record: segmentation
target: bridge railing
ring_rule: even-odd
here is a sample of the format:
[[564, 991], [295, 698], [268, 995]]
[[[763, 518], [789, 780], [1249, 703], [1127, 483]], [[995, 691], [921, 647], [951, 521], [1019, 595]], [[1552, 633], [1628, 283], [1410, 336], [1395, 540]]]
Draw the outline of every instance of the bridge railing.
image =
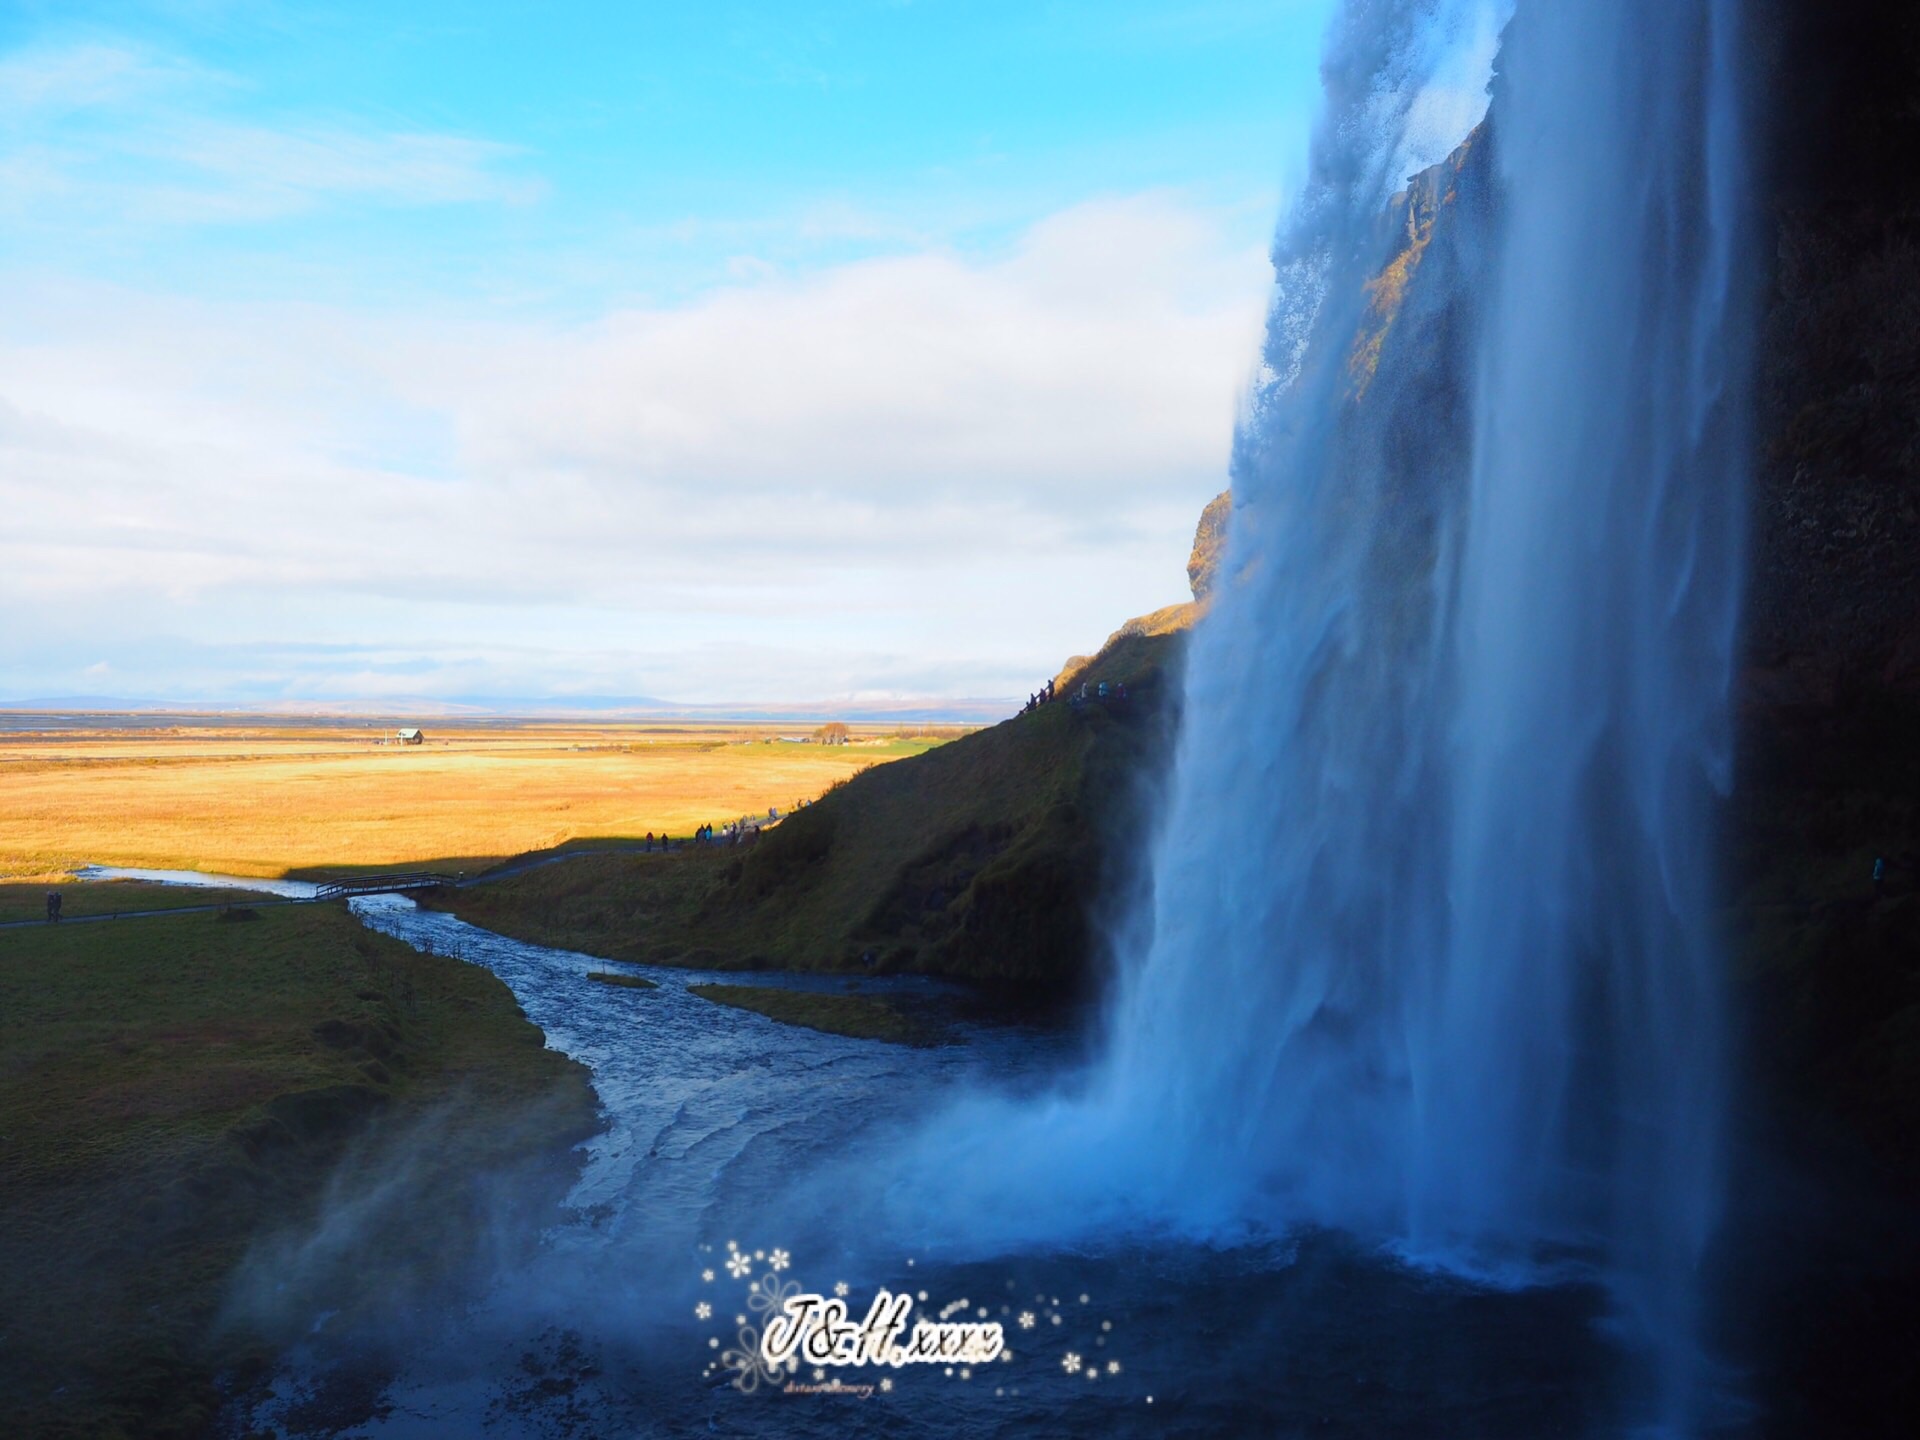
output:
[[318, 886], [314, 895], [319, 901], [358, 896], [395, 893], [436, 887], [455, 883], [455, 877], [431, 872], [407, 872], [394, 874], [356, 877]]

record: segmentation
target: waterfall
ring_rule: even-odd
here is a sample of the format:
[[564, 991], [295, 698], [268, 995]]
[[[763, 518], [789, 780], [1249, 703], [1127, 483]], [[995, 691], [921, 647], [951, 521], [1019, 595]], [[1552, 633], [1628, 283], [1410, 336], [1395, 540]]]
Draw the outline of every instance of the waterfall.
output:
[[[1388, 1242], [1413, 1261], [1523, 1282], [1568, 1266], [1607, 1278], [1626, 1334], [1653, 1355], [1657, 1411], [1682, 1430], [1692, 1422], [1699, 1263], [1718, 1210], [1724, 1074], [1712, 811], [1730, 776], [1729, 712], [1743, 541], [1746, 178], [1734, 0], [1523, 0], [1502, 31], [1485, 122], [1459, 110], [1463, 86], [1485, 100], [1489, 7], [1353, 0], [1333, 27], [1310, 185], [1281, 231], [1265, 360], [1236, 440], [1229, 559], [1189, 653], [1182, 732], [1144, 889], [1118, 939], [1120, 986], [1105, 1052], [1083, 1092], [959, 1119], [934, 1141], [950, 1170], [1011, 1177], [1021, 1196], [1006, 1235], [1150, 1223], [1217, 1238], [1251, 1226], [1329, 1225]], [[996, 1181], [966, 1182], [982, 1214]]]

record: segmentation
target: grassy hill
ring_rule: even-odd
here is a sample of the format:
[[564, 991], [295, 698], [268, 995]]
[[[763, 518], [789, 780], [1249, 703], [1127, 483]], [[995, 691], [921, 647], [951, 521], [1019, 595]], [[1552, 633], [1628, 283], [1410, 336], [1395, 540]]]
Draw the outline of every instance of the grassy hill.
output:
[[[1184, 613], [1164, 612], [1125, 629], [1058, 685], [1059, 701], [920, 755], [867, 771], [830, 791], [746, 848], [676, 854], [583, 857], [449, 895], [439, 901], [477, 924], [526, 939], [618, 959], [712, 967], [934, 973], [984, 982], [1010, 982], [1034, 998], [1078, 990], [1095, 962], [1098, 905], [1142, 847], [1130, 842], [1142, 821], [1144, 790], [1161, 771], [1173, 730]], [[1129, 698], [1074, 707], [1066, 699], [1082, 682], [1125, 684]]]
[[[439, 1287], [488, 1232], [485, 1192], [475, 1175], [524, 1172], [529, 1203], [558, 1202], [574, 1172], [566, 1147], [595, 1127], [597, 1104], [583, 1068], [545, 1047], [504, 984], [485, 970], [369, 933], [339, 906], [286, 906], [225, 916], [197, 913], [9, 931], [0, 949], [0, 1432], [10, 1436], [186, 1436], [203, 1434], [222, 1400], [213, 1376], [259, 1360], [308, 1327], [318, 1307], [400, 1306]], [[247, 1262], [308, 1231], [338, 1166], [379, 1156], [381, 1136], [398, 1145], [428, 1122], [435, 1128], [390, 1189], [394, 1208], [330, 1261], [292, 1267]], [[242, 1272], [264, 1282], [269, 1309], [236, 1303]]]

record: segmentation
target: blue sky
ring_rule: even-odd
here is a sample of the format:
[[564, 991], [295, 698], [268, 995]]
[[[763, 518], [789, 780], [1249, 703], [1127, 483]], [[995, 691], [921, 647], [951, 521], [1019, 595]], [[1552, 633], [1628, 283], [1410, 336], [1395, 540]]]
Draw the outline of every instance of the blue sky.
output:
[[82, 693], [171, 698], [642, 694], [709, 702], [1017, 694], [1130, 615], [1181, 597], [1185, 549], [1199, 505], [1218, 488], [1265, 298], [1264, 243], [1305, 151], [1327, 0], [1252, 3], [249, 4], [175, 0], [148, 5], [20, 4], [0, 10], [0, 498], [17, 523], [0, 530], [0, 698]]

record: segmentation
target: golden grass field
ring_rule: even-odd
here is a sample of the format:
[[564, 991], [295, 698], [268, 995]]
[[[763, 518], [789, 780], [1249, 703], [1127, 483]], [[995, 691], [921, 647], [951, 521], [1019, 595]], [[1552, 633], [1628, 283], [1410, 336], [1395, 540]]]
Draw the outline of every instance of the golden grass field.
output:
[[376, 744], [392, 727], [316, 721], [308, 725], [211, 718], [163, 724], [106, 716], [82, 716], [58, 728], [0, 730], [0, 877], [62, 874], [86, 864], [203, 870], [249, 876], [313, 876], [432, 863], [469, 870], [528, 851], [599, 839], [628, 839], [661, 832], [684, 836], [698, 826], [786, 809], [873, 764], [926, 750], [940, 737], [857, 725], [847, 746], [788, 743], [777, 736], [810, 732], [811, 726], [472, 721], [427, 729], [426, 744]]

